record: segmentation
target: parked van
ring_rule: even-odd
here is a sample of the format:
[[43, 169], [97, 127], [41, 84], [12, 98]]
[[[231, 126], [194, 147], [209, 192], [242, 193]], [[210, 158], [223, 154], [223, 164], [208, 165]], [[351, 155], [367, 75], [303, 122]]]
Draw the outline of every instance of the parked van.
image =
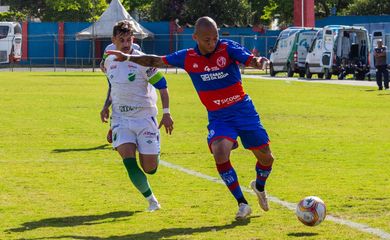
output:
[[22, 30], [20, 24], [16, 22], [0, 22], [0, 63], [7, 63], [15, 61], [20, 61], [21, 57], [22, 34]]
[[292, 77], [294, 73], [299, 73], [301, 77], [304, 77], [305, 71], [305, 61], [308, 50], [315, 36], [319, 29], [315, 28], [290, 27], [282, 31], [279, 35], [276, 41], [274, 46], [271, 50], [270, 61], [270, 75], [275, 76], [279, 72], [287, 72], [287, 77]]
[[328, 25], [318, 32], [310, 48], [306, 58], [305, 71], [306, 78], [311, 78], [313, 74], [318, 74], [319, 79], [325, 75], [325, 79], [330, 79], [333, 75], [337, 75], [339, 79], [343, 79], [348, 74], [353, 74], [356, 80], [363, 80], [369, 71], [369, 58], [370, 44], [368, 32], [364, 27], [358, 27], [339, 25]]
[[375, 69], [374, 54], [374, 50], [377, 46], [377, 42], [379, 39], [383, 40], [383, 45], [387, 47], [387, 64], [390, 65], [390, 22], [382, 22], [378, 23], [373, 23], [355, 24], [364, 27], [368, 30], [370, 37], [371, 48], [370, 53], [370, 60], [371, 76], [375, 76], [376, 68]]

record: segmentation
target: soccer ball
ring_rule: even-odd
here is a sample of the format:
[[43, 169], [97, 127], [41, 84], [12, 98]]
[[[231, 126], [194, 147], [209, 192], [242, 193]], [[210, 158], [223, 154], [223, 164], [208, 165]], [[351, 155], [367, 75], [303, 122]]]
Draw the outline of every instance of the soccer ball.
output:
[[314, 196], [310, 196], [303, 199], [297, 204], [296, 213], [297, 216], [300, 221], [304, 224], [308, 226], [315, 226], [319, 224], [325, 219], [326, 215], [326, 206], [324, 202], [318, 197]]

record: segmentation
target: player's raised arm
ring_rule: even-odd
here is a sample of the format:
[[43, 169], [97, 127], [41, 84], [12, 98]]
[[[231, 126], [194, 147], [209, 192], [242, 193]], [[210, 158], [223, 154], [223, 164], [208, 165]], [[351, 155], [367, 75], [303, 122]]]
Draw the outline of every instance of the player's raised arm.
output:
[[162, 57], [163, 56], [151, 55], [152, 54], [144, 55], [132, 55], [126, 54], [120, 51], [114, 50], [109, 50], [108, 52], [107, 50], [107, 54], [116, 56], [116, 61], [122, 61], [120, 62], [127, 61], [131, 61], [140, 65], [150, 67], [166, 67], [167, 65], [163, 62]]

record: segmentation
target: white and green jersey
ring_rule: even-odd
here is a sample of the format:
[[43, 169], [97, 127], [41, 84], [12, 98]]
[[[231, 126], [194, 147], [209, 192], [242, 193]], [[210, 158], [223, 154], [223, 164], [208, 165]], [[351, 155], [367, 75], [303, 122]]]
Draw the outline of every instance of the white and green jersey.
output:
[[[135, 63], [126, 61], [122, 62], [112, 60], [116, 57], [107, 57], [104, 64], [106, 69], [106, 75], [111, 85], [112, 111], [112, 117], [122, 117], [140, 118], [152, 116], [157, 116], [157, 105], [156, 107], [157, 97], [155, 87], [159, 89], [166, 88], [166, 81], [162, 74], [155, 68], [145, 67]], [[143, 53], [134, 49], [131, 54], [134, 55], [142, 55]]]

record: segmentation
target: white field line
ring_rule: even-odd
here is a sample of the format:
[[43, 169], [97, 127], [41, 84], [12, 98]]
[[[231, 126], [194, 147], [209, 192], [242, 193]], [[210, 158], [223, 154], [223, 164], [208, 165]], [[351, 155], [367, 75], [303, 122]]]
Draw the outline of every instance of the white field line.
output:
[[[329, 215], [327, 215], [325, 219], [339, 224], [345, 225], [356, 230], [374, 235], [375, 235], [383, 239], [390, 239], [390, 234], [382, 230], [377, 228], [373, 228], [367, 225], [358, 223], [352, 221]], [[160, 160], [160, 164], [166, 167], [181, 171], [190, 175], [205, 179], [215, 183], [224, 184], [224, 183], [221, 179], [209, 176], [199, 172], [189, 169], [164, 161]], [[285, 207], [290, 210], [295, 210], [296, 204], [281, 200], [279, 198], [272, 196], [268, 196], [269, 200], [280, 205]], [[251, 189], [241, 186], [242, 190], [251, 194], [255, 195]]]

